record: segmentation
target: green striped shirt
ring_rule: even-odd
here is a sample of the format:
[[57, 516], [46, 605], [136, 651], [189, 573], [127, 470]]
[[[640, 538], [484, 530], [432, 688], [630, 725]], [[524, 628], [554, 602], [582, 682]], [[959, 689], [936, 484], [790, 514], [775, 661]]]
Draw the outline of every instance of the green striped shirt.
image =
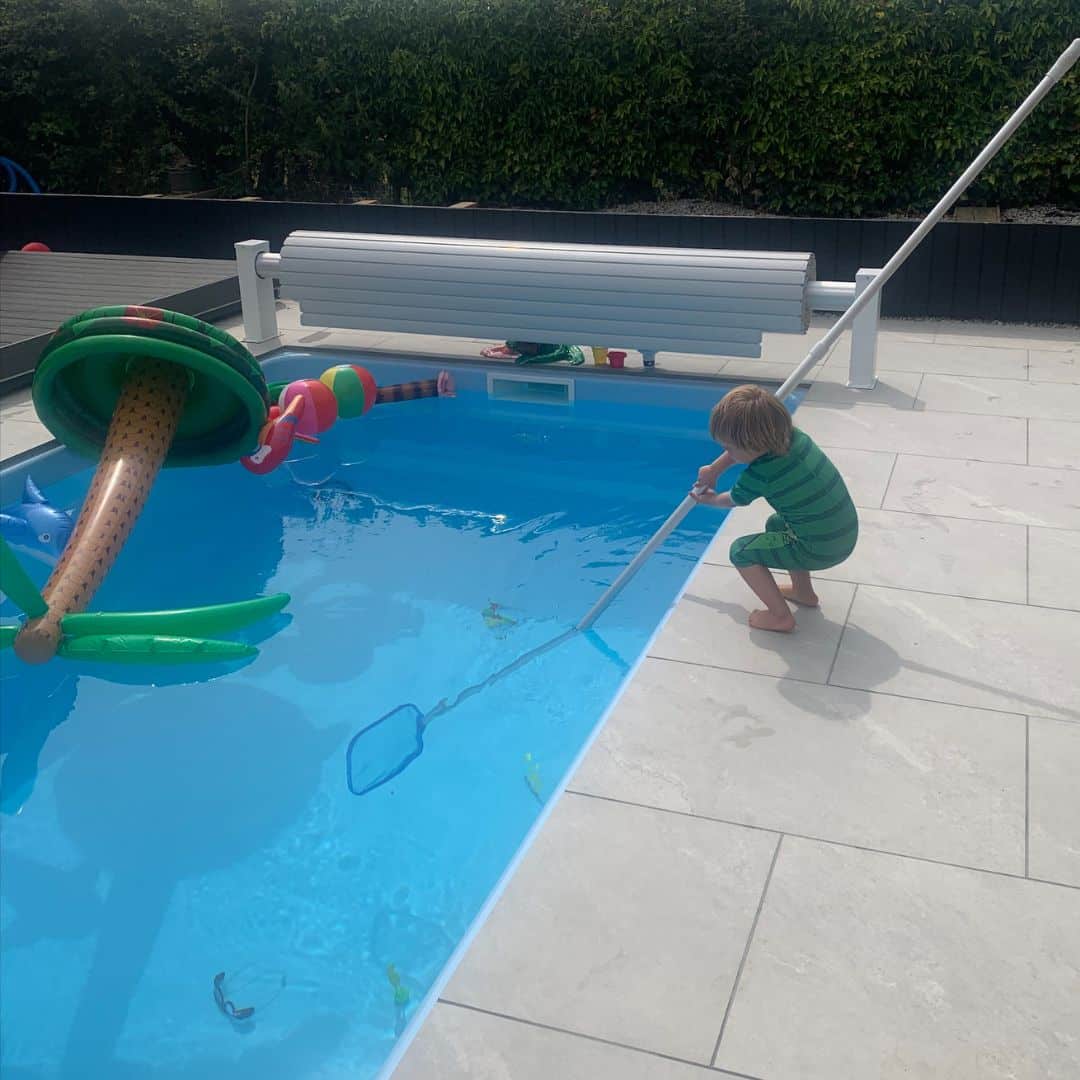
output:
[[819, 554], [828, 555], [853, 548], [858, 531], [856, 510], [845, 484], [836, 467], [808, 435], [796, 428], [793, 432], [790, 448], [785, 455], [764, 455], [748, 465], [730, 492], [733, 503], [741, 507], [762, 496], [784, 520], [795, 537]]

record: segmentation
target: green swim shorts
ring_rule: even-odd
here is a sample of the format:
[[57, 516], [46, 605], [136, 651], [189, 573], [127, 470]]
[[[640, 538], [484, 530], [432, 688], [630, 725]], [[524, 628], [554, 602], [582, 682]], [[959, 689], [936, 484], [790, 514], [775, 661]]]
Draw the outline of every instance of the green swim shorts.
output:
[[781, 515], [775, 512], [766, 523], [766, 531], [741, 537], [735, 540], [730, 548], [729, 557], [735, 567], [759, 565], [782, 570], [819, 571], [835, 566], [849, 557], [855, 546], [858, 533], [857, 523], [840, 531], [840, 535], [816, 538], [812, 544], [798, 538]]

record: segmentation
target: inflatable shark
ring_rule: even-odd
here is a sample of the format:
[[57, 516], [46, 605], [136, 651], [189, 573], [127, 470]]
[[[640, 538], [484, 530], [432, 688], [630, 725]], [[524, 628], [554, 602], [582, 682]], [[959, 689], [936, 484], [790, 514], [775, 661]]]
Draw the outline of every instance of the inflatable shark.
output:
[[[17, 552], [51, 566], [56, 564], [73, 531], [74, 519], [70, 512], [53, 507], [30, 477], [26, 478], [21, 505], [8, 508], [9, 512], [0, 513], [0, 535]], [[0, 604], [5, 595], [0, 591]]]

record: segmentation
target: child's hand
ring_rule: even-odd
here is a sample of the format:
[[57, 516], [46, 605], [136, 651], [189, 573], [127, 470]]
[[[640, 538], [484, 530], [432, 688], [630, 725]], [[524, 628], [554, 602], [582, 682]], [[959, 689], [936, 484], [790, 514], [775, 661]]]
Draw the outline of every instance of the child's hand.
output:
[[709, 489], [714, 487], [716, 483], [721, 471], [714, 462], [699, 468], [695, 487], [702, 489]]
[[702, 488], [714, 488], [721, 474], [733, 465], [734, 461], [728, 451], [724, 451], [715, 461], [699, 468], [697, 482], [695, 487]]
[[714, 506], [718, 504], [719, 494], [708, 486], [702, 486], [696, 485], [691, 488], [689, 494], [698, 504]]
[[732, 508], [733, 504], [729, 492], [718, 493], [710, 488], [703, 488], [695, 485], [689, 492], [691, 498], [700, 504], [721, 508]]

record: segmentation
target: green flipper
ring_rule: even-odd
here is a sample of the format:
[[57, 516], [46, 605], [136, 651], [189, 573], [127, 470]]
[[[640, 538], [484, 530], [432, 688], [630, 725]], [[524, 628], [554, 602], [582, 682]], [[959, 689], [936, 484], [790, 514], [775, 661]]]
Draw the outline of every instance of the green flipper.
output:
[[30, 618], [38, 618], [46, 614], [48, 609], [39, 591], [22, 567], [10, 545], [0, 537], [0, 590], [7, 594], [18, 607]]
[[69, 659], [94, 660], [109, 662], [137, 664], [164, 664], [200, 663], [244, 659], [257, 655], [258, 650], [253, 646], [237, 642], [197, 638], [128, 634], [113, 635], [90, 635], [64, 639], [60, 644], [59, 655]]
[[170, 611], [103, 613], [79, 613], [66, 616], [62, 621], [62, 629], [65, 635], [77, 638], [89, 635], [164, 635], [178, 638], [231, 632], [278, 613], [288, 604], [290, 597], [285, 592], [245, 601]]
[[16, 625], [2, 625], [0, 628], [0, 650], [12, 647], [15, 639], [21, 627]]

